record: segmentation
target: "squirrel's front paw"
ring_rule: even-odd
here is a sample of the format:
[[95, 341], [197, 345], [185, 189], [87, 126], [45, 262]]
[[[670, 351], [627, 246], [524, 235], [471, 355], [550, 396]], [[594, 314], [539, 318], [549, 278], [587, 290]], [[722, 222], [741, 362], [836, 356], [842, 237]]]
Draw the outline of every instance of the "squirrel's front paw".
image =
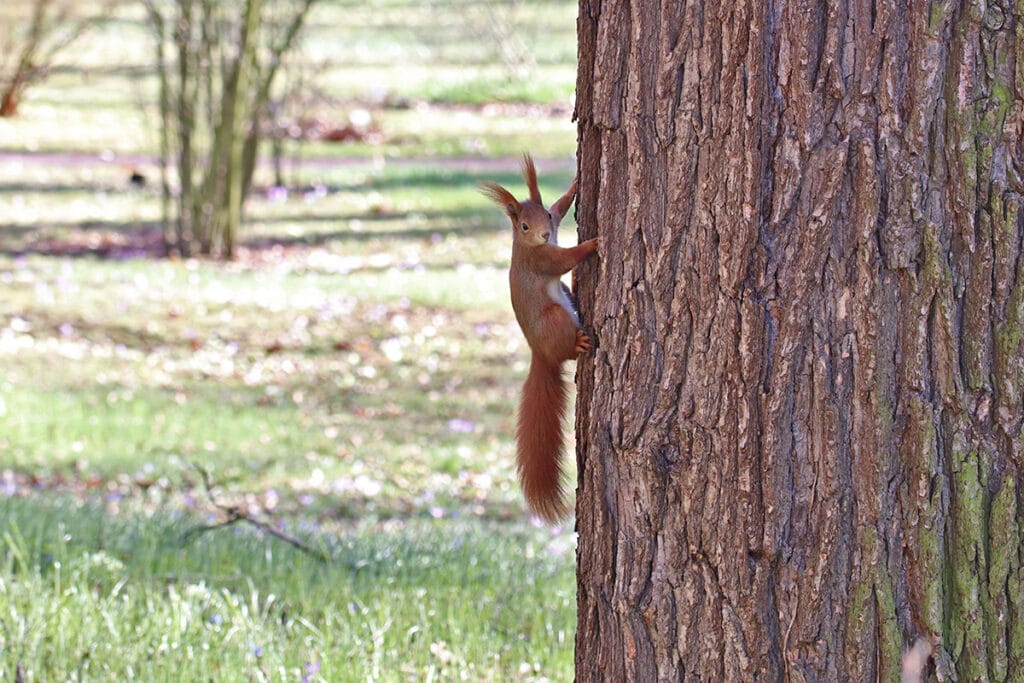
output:
[[576, 329], [576, 335], [575, 352], [577, 356], [592, 348], [591, 340], [587, 334], [582, 329]]

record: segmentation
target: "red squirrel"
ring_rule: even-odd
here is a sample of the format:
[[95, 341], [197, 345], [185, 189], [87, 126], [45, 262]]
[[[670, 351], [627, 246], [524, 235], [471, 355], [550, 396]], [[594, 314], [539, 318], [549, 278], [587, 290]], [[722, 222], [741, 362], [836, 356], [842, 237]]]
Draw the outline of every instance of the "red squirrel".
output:
[[577, 182], [575, 178], [567, 192], [546, 211], [538, 188], [536, 171], [532, 158], [525, 153], [521, 167], [530, 197], [519, 202], [508, 190], [493, 182], [480, 183], [482, 192], [503, 208], [513, 226], [513, 242], [509, 278], [512, 304], [516, 319], [531, 349], [531, 365], [522, 390], [517, 429], [517, 465], [524, 496], [531, 511], [551, 523], [568, 515], [569, 508], [562, 485], [563, 422], [567, 406], [567, 389], [560, 365], [591, 348], [590, 340], [580, 327], [578, 316], [560, 277], [598, 250], [598, 238], [591, 239], [569, 249], [557, 246], [557, 228], [576, 196]]

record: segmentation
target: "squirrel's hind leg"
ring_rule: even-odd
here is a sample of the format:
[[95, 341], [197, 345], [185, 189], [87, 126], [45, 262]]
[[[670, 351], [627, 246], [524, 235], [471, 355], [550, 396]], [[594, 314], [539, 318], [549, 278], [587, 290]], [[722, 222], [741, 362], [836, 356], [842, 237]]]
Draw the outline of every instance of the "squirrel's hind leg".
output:
[[589, 347], [589, 339], [585, 334], [581, 337], [575, 321], [563, 307], [555, 303], [551, 303], [545, 307], [541, 314], [536, 333], [538, 344], [532, 344], [534, 351], [542, 353], [550, 362], [557, 363], [576, 358], [581, 352], [580, 342], [584, 341]]

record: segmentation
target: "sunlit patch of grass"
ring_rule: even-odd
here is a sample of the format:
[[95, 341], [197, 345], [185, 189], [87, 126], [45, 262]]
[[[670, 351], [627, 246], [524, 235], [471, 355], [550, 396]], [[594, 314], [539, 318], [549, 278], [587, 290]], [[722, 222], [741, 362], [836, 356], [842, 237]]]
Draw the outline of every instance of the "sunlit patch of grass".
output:
[[[305, 490], [314, 469], [325, 477], [318, 493], [330, 494], [332, 481], [372, 469], [383, 487], [373, 503], [378, 509], [409, 509], [435, 485], [448, 506], [476, 498], [453, 483], [427, 478], [440, 448], [446, 460], [457, 452], [461, 470], [486, 474], [505, 484], [496, 501], [513, 499], [509, 435], [517, 381], [515, 359], [524, 349], [504, 310], [503, 271], [494, 270], [493, 306], [480, 306], [481, 292], [461, 290], [441, 274], [422, 271], [423, 287], [403, 290], [410, 281], [385, 272], [374, 275], [379, 284], [352, 274], [342, 278], [320, 274], [274, 275], [261, 270], [232, 271], [223, 266], [164, 263], [73, 261], [45, 277], [47, 260], [33, 258], [16, 270], [22, 286], [13, 288], [0, 345], [8, 372], [0, 389], [7, 429], [0, 438], [13, 466], [28, 470], [73, 468], [107, 477], [149, 466], [165, 474], [197, 461], [254, 490], [273, 484]], [[74, 284], [81, 296], [53, 295], [58, 277]], [[466, 274], [481, 288], [485, 278], [479, 273]], [[337, 280], [345, 284], [333, 292], [329, 285]], [[63, 369], [52, 373], [55, 358]]]
[[571, 567], [572, 541], [565, 533], [514, 525], [423, 521], [367, 523], [328, 532], [314, 521], [300, 521], [286, 529], [330, 556], [325, 564], [274, 539], [237, 526], [208, 532], [185, 543], [183, 533], [202, 522], [190, 515], [110, 516], [97, 509], [55, 500], [0, 499], [0, 674], [28, 681], [82, 679], [365, 681], [370, 680], [494, 680], [567, 679], [571, 677], [575, 586]]
[[532, 103], [539, 104], [555, 103], [564, 104], [570, 103], [575, 87], [575, 71], [572, 66], [560, 71], [551, 70], [531, 80], [522, 80], [511, 78], [503, 74], [476, 74], [468, 77], [464, 74], [443, 80], [436, 77], [423, 84], [419, 95], [432, 102], [443, 103], [484, 105], [496, 102]]

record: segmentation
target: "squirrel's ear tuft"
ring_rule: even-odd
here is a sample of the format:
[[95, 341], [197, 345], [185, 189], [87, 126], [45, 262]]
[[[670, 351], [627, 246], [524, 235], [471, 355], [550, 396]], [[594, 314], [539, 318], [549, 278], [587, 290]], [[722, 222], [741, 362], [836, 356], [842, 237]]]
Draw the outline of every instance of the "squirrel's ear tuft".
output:
[[520, 212], [521, 208], [520, 204], [510, 192], [496, 183], [490, 182], [482, 182], [479, 187], [482, 193], [504, 209], [507, 215], [512, 216], [517, 216]]
[[529, 153], [523, 153], [522, 167], [523, 175], [530, 193], [530, 199], [534, 202], [541, 205], [543, 204], [538, 187], [537, 175], [534, 163]]

